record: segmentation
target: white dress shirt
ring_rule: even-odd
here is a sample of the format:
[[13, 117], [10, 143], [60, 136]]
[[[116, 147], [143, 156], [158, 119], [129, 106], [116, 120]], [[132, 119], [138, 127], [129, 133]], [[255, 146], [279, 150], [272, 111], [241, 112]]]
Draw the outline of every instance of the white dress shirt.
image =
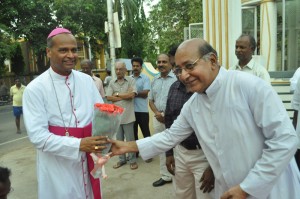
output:
[[300, 175], [295, 161], [293, 157], [297, 147], [298, 141], [296, 134], [286, 110], [277, 94], [269, 84], [257, 77], [243, 72], [235, 71], [228, 71], [223, 68], [221, 68], [217, 77], [206, 91], [206, 94], [195, 93], [184, 106], [179, 116], [170, 128], [161, 133], [137, 141], [138, 147], [141, 155], [143, 159], [148, 159], [169, 149], [178, 144], [187, 137], [194, 131], [207, 158], [214, 172], [215, 178], [215, 198], [219, 199], [222, 194], [232, 187], [238, 185], [251, 196], [247, 197], [261, 199], [265, 198], [276, 199], [280, 199], [284, 198], [295, 199], [299, 198], [300, 183]]
[[[69, 76], [62, 76], [56, 73], [50, 68], [31, 82], [26, 88], [23, 97], [23, 107], [25, 124], [29, 138], [37, 150], [37, 167], [38, 189], [38, 198], [43, 199], [74, 199], [93, 198], [93, 195], [90, 183], [87, 165], [86, 153], [79, 151], [79, 148], [81, 139], [72, 137], [62, 136], [55, 135], [48, 130], [48, 125], [64, 127], [84, 127], [92, 121], [94, 103], [103, 101], [91, 77], [83, 73], [73, 70]], [[69, 87], [71, 89], [71, 93], [74, 105], [71, 107]], [[55, 88], [54, 90], [51, 78], [52, 77]], [[55, 89], [57, 94], [57, 99], [55, 93]], [[63, 124], [62, 116], [64, 120]], [[59, 103], [57, 102], [58, 97]]]
[[249, 73], [250, 74], [257, 76], [263, 79], [268, 82], [270, 82], [270, 76], [268, 72], [265, 67], [261, 65], [261, 64], [257, 62], [252, 58], [247, 65], [246, 65], [242, 68], [240, 67], [238, 63], [233, 67], [229, 69], [233, 70], [237, 70]]

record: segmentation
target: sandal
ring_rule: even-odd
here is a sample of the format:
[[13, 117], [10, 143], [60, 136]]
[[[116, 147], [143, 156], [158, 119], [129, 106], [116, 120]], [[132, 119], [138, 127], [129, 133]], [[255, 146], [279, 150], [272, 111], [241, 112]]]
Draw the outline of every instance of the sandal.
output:
[[113, 167], [115, 169], [116, 169], [126, 164], [126, 162], [120, 162], [120, 161], [116, 163]]
[[130, 165], [130, 169], [133, 170], [137, 169], [138, 167], [137, 163], [135, 162], [136, 163], [131, 163]]

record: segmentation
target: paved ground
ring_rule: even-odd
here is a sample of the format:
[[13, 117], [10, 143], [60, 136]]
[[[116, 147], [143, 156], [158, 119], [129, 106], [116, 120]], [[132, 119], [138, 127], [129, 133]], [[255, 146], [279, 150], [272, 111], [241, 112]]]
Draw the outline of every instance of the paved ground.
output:
[[[147, 199], [158, 198], [165, 199], [172, 198], [172, 185], [168, 184], [162, 187], [154, 188], [151, 183], [159, 178], [159, 157], [154, 158], [154, 161], [150, 163], [145, 163], [140, 157], [138, 160], [139, 169], [130, 171], [129, 164], [122, 167], [116, 170], [111, 167], [117, 161], [117, 157], [113, 157], [107, 164], [105, 168], [108, 175], [108, 179], [102, 181], [103, 193], [104, 198], [109, 199], [121, 199], [125, 198], [132, 199]], [[17, 141], [5, 150], [5, 154], [2, 154], [2, 147], [0, 147], [1, 155], [0, 165], [4, 165], [8, 167], [12, 170], [12, 175], [11, 179], [14, 190], [9, 197], [11, 199], [37, 199], [37, 185], [36, 178], [35, 155], [35, 151], [29, 142], [27, 138]], [[22, 146], [21, 149], [13, 150], [15, 144]]]
[[[0, 109], [0, 165], [3, 166], [8, 167], [12, 170], [12, 174], [11, 178], [14, 191], [9, 195], [9, 199], [37, 199], [36, 163], [36, 152], [32, 145], [29, 141], [24, 127], [23, 120], [21, 125], [22, 133], [21, 135], [15, 133], [15, 126], [11, 111], [11, 107], [5, 107], [1, 106]], [[139, 169], [131, 171], [128, 164], [116, 170], [111, 167], [116, 163], [118, 159], [117, 157], [113, 157], [107, 164], [105, 168], [109, 178], [102, 181], [103, 195], [105, 199], [121, 199], [125, 198], [132, 199], [151, 199], [155, 198], [160, 199], [167, 199], [172, 198], [172, 184], [167, 184], [162, 187], [154, 188], [151, 184], [160, 177], [159, 172], [159, 157], [154, 158], [154, 161], [150, 163], [146, 163], [140, 158], [138, 158]]]

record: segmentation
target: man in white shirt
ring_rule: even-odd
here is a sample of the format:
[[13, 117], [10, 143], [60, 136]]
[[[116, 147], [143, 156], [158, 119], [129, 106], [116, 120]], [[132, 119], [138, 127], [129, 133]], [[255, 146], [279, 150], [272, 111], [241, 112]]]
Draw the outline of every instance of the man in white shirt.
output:
[[293, 75], [291, 79], [290, 77], [290, 91], [293, 92], [296, 90], [298, 79], [299, 81], [300, 75], [300, 67], [298, 68], [297, 69]]
[[246, 72], [252, 74], [261, 78], [268, 82], [270, 82], [270, 76], [266, 68], [259, 63], [255, 61], [252, 57], [255, 51], [256, 47], [256, 43], [254, 37], [250, 35], [247, 35], [243, 34], [237, 39], [235, 49], [235, 53], [239, 61], [236, 65], [230, 68], [232, 70], [238, 70]]
[[50, 60], [50, 68], [35, 79], [26, 87], [23, 97], [23, 107], [25, 124], [29, 138], [37, 150], [37, 167], [38, 189], [38, 198], [43, 199], [81, 199], [86, 198], [101, 199], [100, 183], [99, 179], [95, 179], [90, 175], [90, 171], [94, 168], [94, 163], [89, 153], [101, 153], [101, 150], [105, 148], [106, 137], [102, 136], [91, 137], [93, 113], [95, 103], [102, 103], [103, 101], [91, 77], [83, 73], [73, 70], [78, 58], [76, 39], [69, 30], [62, 28], [55, 28], [49, 35], [47, 39], [47, 55]]
[[228, 71], [219, 65], [217, 56], [213, 53], [214, 49], [205, 41], [201, 39], [191, 39], [184, 42], [178, 47], [175, 58], [177, 74], [182, 76], [181, 78], [187, 87], [195, 93], [184, 105], [179, 116], [170, 128], [162, 132], [135, 142], [126, 142], [112, 141], [112, 151], [114, 155], [131, 151], [135, 152], [139, 150], [141, 157], [147, 159], [163, 152], [173, 147], [188, 137], [194, 131], [205, 155], [215, 175], [215, 199], [221, 199], [259, 199], [263, 198], [274, 199], [280, 199], [284, 198], [295, 199], [299, 198], [300, 176], [294, 157], [298, 142], [297, 136], [286, 110], [277, 94], [269, 83], [246, 73], [235, 71]]

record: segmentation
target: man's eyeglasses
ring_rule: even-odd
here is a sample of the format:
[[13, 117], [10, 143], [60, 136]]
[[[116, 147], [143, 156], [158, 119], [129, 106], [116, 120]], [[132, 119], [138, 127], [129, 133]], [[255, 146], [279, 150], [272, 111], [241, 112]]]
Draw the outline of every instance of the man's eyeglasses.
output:
[[176, 76], [180, 76], [181, 75], [183, 70], [185, 70], [187, 72], [191, 72], [194, 68], [198, 60], [199, 62], [200, 58], [199, 56], [199, 58], [194, 61], [194, 62], [190, 64], [186, 64], [184, 67], [180, 68], [177, 66], [175, 68], [174, 72]]
[[197, 62], [202, 59], [206, 59], [207, 57], [211, 55], [211, 53], [208, 53], [204, 55], [205, 56], [200, 57], [193, 62], [194, 63], [187, 64], [183, 67], [181, 68], [177, 66], [175, 67], [174, 72], [176, 76], [178, 76], [182, 75], [182, 71], [184, 70], [188, 73], [192, 71], [193, 71], [194, 67], [195, 67]]

